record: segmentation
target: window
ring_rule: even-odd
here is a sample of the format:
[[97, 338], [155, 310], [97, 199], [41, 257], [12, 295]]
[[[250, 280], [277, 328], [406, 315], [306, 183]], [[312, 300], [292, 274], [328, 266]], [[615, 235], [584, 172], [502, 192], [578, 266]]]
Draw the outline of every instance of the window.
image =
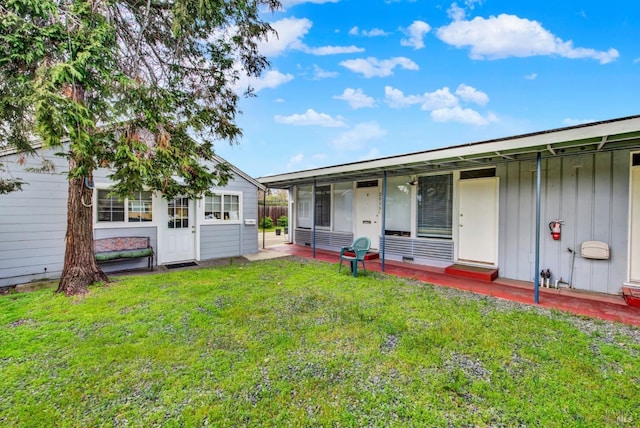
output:
[[353, 190], [353, 185], [350, 181], [349, 183], [339, 183], [334, 185], [333, 190], [334, 213], [333, 220], [334, 225], [333, 226], [335, 231], [342, 232], [352, 232], [352, 212]]
[[179, 197], [168, 201], [168, 208], [167, 212], [168, 216], [168, 223], [167, 225], [168, 229], [185, 229], [189, 227], [189, 198]]
[[119, 201], [117, 196], [109, 196], [109, 190], [105, 190], [99, 189], [97, 199], [97, 222], [124, 222], [124, 201]]
[[136, 199], [128, 199], [128, 222], [149, 222], [153, 220], [152, 215], [152, 196], [151, 192], [144, 191], [142, 192], [136, 192], [134, 196]]
[[452, 235], [452, 199], [453, 185], [452, 174], [447, 174], [443, 175], [438, 175], [419, 177], [418, 183], [417, 208], [417, 216], [418, 236], [432, 238], [446, 238], [450, 239]]
[[[153, 221], [153, 211], [152, 192], [147, 191], [135, 192], [132, 197], [121, 200], [116, 196], [109, 196], [110, 189], [97, 189], [97, 200], [96, 221], [99, 223], [105, 223], [124, 222], [128, 223], [147, 222]], [[125, 212], [125, 205], [127, 209]]]
[[312, 186], [301, 186], [297, 188], [297, 193], [296, 202], [297, 206], [296, 210], [297, 216], [297, 227], [306, 228], [311, 228], [312, 225], [311, 220]]
[[241, 220], [241, 209], [240, 204], [241, 198], [241, 194], [237, 193], [215, 193], [215, 194], [204, 196], [204, 221], [225, 222], [236, 222]]
[[389, 177], [387, 180], [385, 219], [385, 234], [389, 235], [406, 236], [410, 236], [411, 230], [411, 206], [412, 186], [410, 183], [413, 179], [408, 176], [403, 176], [399, 177]]
[[331, 213], [331, 188], [330, 184], [325, 186], [316, 186], [315, 203], [315, 225], [322, 227], [330, 227]]

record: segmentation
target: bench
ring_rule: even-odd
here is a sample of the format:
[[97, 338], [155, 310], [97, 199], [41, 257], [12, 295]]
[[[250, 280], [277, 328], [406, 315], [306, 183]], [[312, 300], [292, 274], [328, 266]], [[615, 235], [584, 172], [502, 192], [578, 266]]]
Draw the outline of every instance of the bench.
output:
[[94, 239], [94, 252], [96, 261], [100, 263], [105, 263], [114, 262], [131, 259], [148, 257], [148, 268], [153, 271], [153, 265], [154, 253], [153, 248], [150, 244], [150, 237], [113, 237], [111, 238]]

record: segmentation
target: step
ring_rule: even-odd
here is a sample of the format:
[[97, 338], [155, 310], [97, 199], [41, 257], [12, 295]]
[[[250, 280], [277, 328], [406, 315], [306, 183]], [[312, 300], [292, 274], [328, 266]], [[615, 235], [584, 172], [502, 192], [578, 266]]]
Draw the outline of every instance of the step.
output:
[[470, 266], [458, 264], [454, 264], [449, 266], [445, 268], [445, 273], [450, 275], [474, 279], [487, 282], [491, 282], [495, 280], [498, 276], [498, 268], [486, 268], [482, 267]]
[[631, 287], [627, 286], [623, 286], [623, 296], [628, 305], [634, 307], [640, 307], [640, 288]]

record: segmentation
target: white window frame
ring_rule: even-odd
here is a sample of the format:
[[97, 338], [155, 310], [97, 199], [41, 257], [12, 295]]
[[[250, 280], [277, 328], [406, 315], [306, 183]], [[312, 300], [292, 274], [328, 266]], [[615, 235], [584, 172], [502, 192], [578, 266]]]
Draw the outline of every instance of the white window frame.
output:
[[[211, 195], [207, 195], [202, 198], [201, 209], [199, 214], [200, 216], [201, 224], [243, 224], [243, 193], [235, 191], [212, 191]], [[238, 219], [223, 219], [225, 218], [218, 219], [214, 218], [210, 219], [205, 218], [205, 213], [207, 202], [207, 198], [214, 195], [221, 197], [221, 208], [224, 213], [224, 202], [225, 196], [238, 196]]]
[[[124, 221], [98, 221], [98, 195], [99, 191], [107, 191], [111, 189], [112, 184], [100, 183], [96, 183], [94, 188], [93, 197], [93, 221], [94, 229], [128, 228], [153, 227], [158, 226], [158, 209], [159, 199], [152, 191], [151, 198], [152, 207], [151, 211], [152, 215], [152, 220], [147, 222], [138, 222], [140, 221], [129, 222], [128, 218], [129, 214], [129, 198], [125, 198], [123, 201], [124, 207]], [[150, 190], [142, 190], [147, 192]]]

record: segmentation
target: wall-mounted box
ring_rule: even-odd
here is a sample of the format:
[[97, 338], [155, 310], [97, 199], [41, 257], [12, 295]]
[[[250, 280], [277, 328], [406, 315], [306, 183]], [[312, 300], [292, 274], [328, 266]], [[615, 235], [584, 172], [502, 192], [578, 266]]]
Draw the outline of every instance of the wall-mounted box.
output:
[[584, 241], [581, 246], [581, 256], [586, 259], [609, 260], [609, 247], [606, 243], [598, 241]]
[[257, 224], [257, 220], [255, 219], [245, 219], [244, 222], [245, 225], [255, 225]]

